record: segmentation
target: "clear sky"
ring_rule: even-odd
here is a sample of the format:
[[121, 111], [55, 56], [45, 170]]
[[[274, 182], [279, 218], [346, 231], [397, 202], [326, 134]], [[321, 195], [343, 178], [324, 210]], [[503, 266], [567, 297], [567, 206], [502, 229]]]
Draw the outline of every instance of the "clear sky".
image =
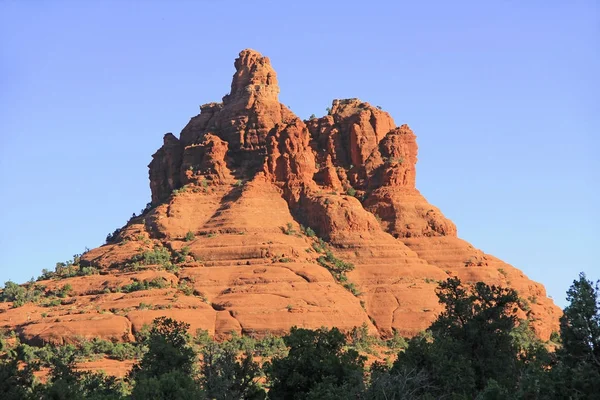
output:
[[22, 282], [88, 248], [103, 244], [106, 235], [142, 209], [150, 198], [147, 167], [165, 132], [179, 133], [201, 104], [219, 100], [229, 90], [234, 60], [241, 49], [252, 48], [270, 57], [279, 78], [282, 102], [304, 119], [313, 113], [321, 116], [334, 98], [358, 97], [390, 112], [397, 124], [408, 123], [418, 136], [417, 188], [459, 226], [459, 237], [523, 270], [530, 277], [544, 284], [559, 306], [563, 307], [566, 289], [582, 270], [592, 279], [600, 279], [600, 264], [595, 252], [600, 244], [600, 103], [600, 7], [597, 1], [369, 1], [69, 1], [0, 1], [0, 282], [11, 280]]

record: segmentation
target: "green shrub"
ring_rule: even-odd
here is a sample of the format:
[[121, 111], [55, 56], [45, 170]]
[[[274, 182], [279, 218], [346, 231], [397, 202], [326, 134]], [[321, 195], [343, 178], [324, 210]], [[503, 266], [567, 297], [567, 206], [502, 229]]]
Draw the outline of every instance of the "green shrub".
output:
[[54, 293], [57, 297], [62, 298], [64, 298], [68, 296], [72, 293], [73, 289], [71, 285], [69, 284], [65, 284], [59, 289], [54, 291]]
[[6, 281], [1, 294], [2, 302], [14, 302], [19, 301], [25, 298], [26, 290], [25, 288], [11, 281]]
[[360, 291], [353, 282], [344, 282], [343, 285], [343, 287], [352, 293], [353, 295], [358, 296], [362, 293]]
[[145, 265], [163, 265], [171, 262], [171, 255], [169, 251], [164, 247], [156, 246], [153, 250], [149, 251], [145, 251], [139, 254], [134, 257], [134, 261], [138, 261], [143, 263]]
[[113, 345], [113, 346], [109, 354], [108, 352], [109, 357], [121, 361], [134, 359], [141, 358], [142, 352], [140, 346], [136, 346], [130, 343], [117, 343]]
[[254, 347], [256, 356], [264, 357], [285, 356], [287, 353], [287, 347], [282, 337], [274, 336], [269, 334], [257, 341]]
[[89, 267], [84, 267], [80, 268], [80, 275], [85, 276], [100, 274], [98, 269], [94, 267], [88, 266]]
[[194, 232], [190, 231], [188, 231], [185, 236], [184, 240], [187, 242], [191, 241], [195, 239], [195, 235]]
[[405, 349], [409, 346], [405, 338], [399, 335], [399, 333], [395, 330], [392, 338], [388, 339], [385, 343], [388, 348], [395, 350]]
[[312, 243], [312, 248], [318, 253], [324, 253], [327, 249], [327, 245], [325, 241], [323, 239], [319, 238], [318, 239], [317, 241]]
[[316, 234], [314, 230], [310, 227], [305, 227], [302, 225], [301, 224], [301, 229], [302, 233], [306, 235], [307, 237], [312, 238], [316, 237]]
[[293, 235], [297, 233], [293, 228], [293, 224], [292, 223], [288, 223], [287, 222], [286, 227], [281, 228], [284, 234], [289, 235]]
[[[180, 251], [175, 251], [174, 260], [176, 263], [180, 263], [185, 262], [187, 258], [190, 254], [191, 250], [189, 246], [183, 246]], [[171, 263], [166, 263], [168, 264], [164, 265], [167, 269], [169, 269], [167, 265]]]
[[36, 279], [39, 281], [40, 280], [48, 280], [53, 278], [54, 276], [55, 278], [55, 272], [51, 271], [50, 271], [47, 269], [42, 269], [42, 275]]
[[188, 296], [192, 296], [194, 293], [194, 289], [192, 285], [186, 280], [180, 280], [179, 282], [178, 289], [183, 292], [184, 295]]
[[354, 265], [350, 263], [345, 262], [342, 260], [335, 257], [333, 253], [328, 249], [327, 249], [324, 256], [320, 256], [317, 261], [320, 265], [328, 269], [337, 280], [342, 280], [341, 276], [344, 276], [346, 272], [350, 272], [354, 269]]
[[363, 387], [364, 364], [367, 357], [361, 356], [353, 349], [347, 349], [345, 336], [336, 328], [329, 330], [323, 328], [314, 331], [292, 327], [290, 333], [282, 339], [290, 349], [285, 357], [275, 357], [265, 365], [265, 371], [271, 384], [268, 398], [277, 399], [341, 399], [360, 398], [360, 392]]
[[191, 339], [192, 343], [196, 349], [197, 348], [201, 349], [203, 348], [207, 345], [213, 341], [208, 331], [203, 329], [197, 329], [195, 334]]
[[357, 351], [377, 355], [377, 354], [373, 347], [377, 345], [382, 345], [383, 343], [380, 339], [375, 336], [369, 334], [368, 327], [367, 323], [363, 323], [360, 327], [354, 327], [350, 332], [350, 343]]
[[162, 278], [163, 277], [158, 277], [153, 279], [149, 281], [148, 280], [140, 281], [135, 281], [130, 284], [122, 286], [119, 290], [124, 293], [128, 293], [136, 291], [149, 290], [155, 288], [162, 289], [170, 286], [166, 279]]
[[118, 228], [113, 231], [113, 232], [108, 234], [106, 237], [106, 243], [109, 244], [117, 241], [121, 232], [121, 230], [122, 229]]
[[3, 302], [13, 302], [13, 308], [20, 307], [26, 303], [39, 301], [39, 300], [44, 293], [42, 286], [38, 285], [33, 280], [22, 286], [10, 281], [5, 282], [5, 285], [0, 294], [0, 300]]
[[44, 301], [43, 301], [41, 305], [44, 307], [53, 307], [58, 306], [62, 304], [62, 300], [58, 298], [51, 298]]

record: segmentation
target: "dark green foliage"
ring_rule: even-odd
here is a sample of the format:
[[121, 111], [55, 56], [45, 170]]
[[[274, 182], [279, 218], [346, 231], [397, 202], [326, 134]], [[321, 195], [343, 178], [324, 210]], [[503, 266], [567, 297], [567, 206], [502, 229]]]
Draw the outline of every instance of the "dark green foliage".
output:
[[79, 267], [73, 263], [75, 262], [68, 260], [70, 261], [56, 263], [54, 278], [68, 278], [77, 276]]
[[320, 253], [324, 253], [327, 249], [327, 243], [321, 238], [317, 238], [317, 241], [312, 243], [312, 247], [315, 252]]
[[181, 279], [183, 280], [180, 280], [178, 285], [178, 289], [182, 291], [184, 295], [188, 296], [192, 296], [194, 294], [194, 290], [193, 286], [188, 282], [190, 281], [185, 280]]
[[145, 343], [148, 349], [139, 364], [135, 366], [132, 372], [132, 376], [136, 379], [147, 377], [159, 378], [160, 375], [172, 372], [180, 372], [186, 375], [190, 376], [194, 370], [194, 364], [196, 357], [195, 353], [188, 344], [189, 336], [187, 332], [189, 325], [166, 317], [160, 317], [155, 319]]
[[560, 344], [561, 342], [561, 338], [559, 333], [555, 331], [552, 331], [550, 337], [550, 341], [556, 344]]
[[14, 349], [17, 359], [24, 362], [28, 364], [34, 363], [36, 362], [42, 365], [49, 365], [51, 361], [55, 354], [54, 348], [48, 345], [40, 348], [31, 346], [27, 344], [23, 343], [18, 343]]
[[[281, 357], [287, 355], [287, 347], [282, 337], [270, 335], [266, 335], [259, 339], [247, 335], [241, 336], [233, 332], [231, 338], [220, 345], [224, 348], [238, 353], [240, 352], [259, 357], [271, 357], [276, 356]], [[201, 350], [212, 343], [212, 339], [208, 336], [208, 331], [199, 330], [193, 340], [193, 341]]]
[[81, 267], [80, 270], [80, 274], [78, 275], [85, 276], [94, 275], [99, 274], [99, 270], [97, 268], [89, 266], [85, 266], [87, 267]]
[[200, 395], [200, 391], [194, 378], [196, 354], [188, 343], [189, 337], [187, 331], [190, 325], [164, 317], [158, 317], [154, 322], [145, 339], [145, 344], [148, 349], [139, 363], [131, 370], [130, 377], [136, 382], [132, 395], [132, 399], [196, 399]]
[[160, 289], [165, 288], [170, 286], [169, 282], [165, 278], [159, 277], [148, 281], [149, 280], [139, 281], [135, 281], [130, 284], [122, 286], [120, 289], [123, 293], [128, 293], [136, 291], [153, 289], [156, 288]]
[[396, 330], [394, 330], [392, 338], [388, 339], [385, 343], [388, 348], [395, 350], [405, 349], [409, 346], [405, 338], [400, 335]]
[[202, 399], [202, 393], [196, 382], [188, 375], [179, 371], [175, 370], [156, 376], [149, 376], [138, 379], [133, 390], [130, 398], [133, 400], [192, 400]]
[[186, 258], [184, 257], [187, 257], [189, 255], [191, 250], [189, 246], [184, 246], [183, 248], [182, 246], [180, 253], [179, 251], [180, 257]]
[[531, 328], [528, 320], [520, 320], [518, 325], [511, 330], [510, 334], [513, 340], [513, 344], [521, 351], [523, 351], [542, 344], [541, 340], [536, 336], [534, 331]]
[[592, 368], [596, 368], [600, 373], [600, 311], [598, 283], [594, 284], [586, 279], [586, 275], [582, 273], [578, 280], [574, 281], [567, 293], [567, 299], [570, 304], [565, 308], [564, 313], [560, 320], [560, 327], [563, 349], [561, 353], [563, 361], [569, 365], [585, 364]]
[[353, 295], [358, 296], [362, 293], [360, 291], [353, 282], [344, 282], [342, 285], [342, 286], [353, 294]]
[[36, 368], [32, 365], [29, 365], [22, 369], [19, 368], [17, 358], [11, 358], [7, 360], [0, 360], [0, 399], [7, 400], [19, 400], [31, 398], [31, 395], [35, 387], [34, 384], [34, 377], [33, 373]]
[[254, 350], [254, 354], [261, 357], [281, 357], [286, 355], [288, 351], [284, 339], [281, 337], [268, 335], [257, 341], [256, 342]]
[[562, 348], [557, 351], [559, 365], [552, 370], [553, 380], [556, 384], [556, 389], [564, 398], [583, 399], [593, 399], [600, 391], [600, 292], [597, 281], [595, 285], [586, 278], [585, 274], [581, 273], [578, 280], [574, 281], [567, 293], [567, 298], [569, 305], [565, 308], [564, 313], [560, 320], [560, 328]]
[[314, 230], [310, 227], [306, 227], [302, 225], [301, 224], [301, 229], [302, 233], [306, 235], [307, 237], [312, 238], [316, 237], [316, 234]]
[[368, 326], [365, 322], [361, 327], [354, 327], [350, 332], [349, 337], [350, 341], [350, 345], [358, 351], [373, 354], [377, 354], [374, 350], [374, 346], [381, 346], [384, 344], [382, 340], [375, 336], [369, 334]]
[[51, 279], [54, 277], [55, 273], [44, 268], [43, 270], [42, 268], [42, 275], [37, 278], [38, 282], [40, 280], [46, 280]]
[[143, 265], [156, 265], [165, 266], [171, 262], [171, 254], [167, 248], [163, 247], [155, 246], [153, 250], [148, 250], [136, 255], [133, 259], [134, 262], [139, 262]]
[[112, 347], [106, 354], [111, 358], [121, 361], [141, 358], [143, 354], [141, 346], [128, 343], [115, 343]]
[[31, 281], [25, 285], [19, 285], [11, 281], [7, 281], [4, 287], [0, 293], [0, 300], [3, 302], [13, 302], [13, 308], [19, 307], [29, 302], [37, 302], [44, 293], [43, 288]]
[[289, 335], [283, 338], [290, 351], [286, 357], [276, 357], [264, 368], [271, 382], [271, 389], [269, 393], [269, 399], [302, 399], [311, 398], [317, 395], [322, 396], [326, 393], [341, 392], [345, 396], [360, 392], [363, 387], [363, 372], [365, 357], [361, 356], [354, 350], [344, 350], [346, 343], [345, 336], [336, 328], [329, 330], [323, 328], [314, 331], [293, 327]]
[[195, 235], [192, 231], [188, 231], [185, 236], [184, 240], [187, 242], [191, 241], [195, 239]]
[[125, 398], [126, 392], [125, 386], [123, 382], [114, 377], [98, 373], [83, 372], [74, 370], [75, 362], [74, 354], [57, 352], [53, 358], [51, 363], [52, 367], [48, 382], [37, 390], [38, 394], [33, 398], [69, 400], [72, 399], [115, 400]]
[[113, 232], [108, 234], [106, 237], [106, 243], [108, 244], [116, 242], [119, 238], [121, 231], [121, 230], [122, 229], [118, 228], [113, 231]]
[[297, 233], [295, 229], [293, 228], [293, 224], [291, 223], [287, 223], [286, 226], [281, 228], [284, 234], [289, 235], [294, 235]]
[[[206, 332], [199, 330], [192, 340], [187, 333], [189, 325], [163, 317], [156, 319], [152, 327], [145, 327], [136, 333], [137, 344], [112, 342], [98, 339], [57, 347], [50, 345], [35, 347], [21, 342], [15, 333], [0, 335], [0, 399], [95, 399], [99, 400], [136, 399], [265, 399], [267, 394], [260, 384], [264, 375], [252, 356], [273, 357], [265, 366], [268, 399], [354, 399], [375, 400], [458, 399], [597, 399], [600, 392], [600, 366], [598, 362], [598, 343], [600, 339], [599, 288], [581, 275], [568, 292], [569, 305], [561, 319], [561, 336], [555, 333], [551, 336], [552, 346], [562, 342], [556, 353], [550, 352], [534, 334], [527, 320], [516, 321], [514, 313], [520, 300], [515, 291], [478, 283], [469, 287], [453, 277], [438, 285], [437, 294], [445, 309], [427, 331], [406, 342], [397, 332], [386, 342], [370, 334], [366, 324], [349, 331], [348, 338], [337, 329], [310, 330], [295, 328], [285, 337], [266, 336], [261, 339], [233, 334], [230, 341], [215, 343]], [[140, 359], [126, 380], [75, 370], [74, 363], [102, 357], [117, 359]], [[394, 364], [375, 362], [367, 374], [364, 368], [365, 357], [359, 355], [358, 351], [375, 354], [375, 349], [382, 345], [401, 350]], [[34, 282], [22, 286], [9, 282], [0, 296], [5, 301], [17, 301], [30, 298], [27, 291], [37, 290]], [[41, 367], [50, 367], [47, 384], [37, 383], [32, 373]], [[328, 248], [321, 242], [315, 242], [322, 252], [327, 262]], [[199, 371], [196, 367], [198, 351], [202, 354]], [[146, 289], [154, 283], [136, 282]], [[57, 290], [68, 292], [68, 284]]]
[[[317, 240], [311, 244], [314, 251], [325, 254], [317, 257], [317, 262], [323, 267], [329, 270], [336, 281], [342, 284], [342, 286], [356, 296], [359, 296], [361, 293], [354, 283], [348, 281], [346, 274], [354, 269], [354, 265], [346, 262], [336, 257], [328, 247], [326, 242], [322, 238], [317, 238]], [[315, 232], [311, 230], [313, 234]]]
[[393, 369], [395, 373], [404, 373], [413, 370], [426, 372], [433, 385], [440, 391], [436, 394], [451, 393], [468, 398], [473, 398], [487, 387], [490, 380], [494, 380], [503, 387], [514, 391], [518, 372], [517, 357], [517, 350], [511, 334], [516, 322], [514, 312], [519, 298], [514, 290], [491, 286], [480, 282], [471, 287], [464, 287], [458, 278], [451, 278], [440, 284], [437, 293], [440, 303], [444, 305], [445, 309], [431, 326], [432, 340], [422, 337], [416, 337], [410, 340], [408, 348], [404, 353], [400, 353]]
[[266, 399], [266, 393], [256, 381], [261, 375], [261, 371], [259, 365], [254, 362], [251, 354], [244, 354], [238, 362], [238, 352], [229, 346], [224, 346], [213, 342], [207, 345], [202, 353], [203, 362], [201, 370], [201, 383], [208, 398], [219, 400], [252, 399]]
[[376, 362], [371, 367], [371, 377], [370, 384], [365, 394], [364, 398], [370, 400], [405, 400], [428, 399], [435, 399], [427, 394], [434, 388], [432, 388], [428, 375], [422, 370], [414, 370], [389, 371], [386, 366]]
[[142, 358], [143, 352], [143, 346], [136, 343], [113, 343], [109, 341], [96, 338], [90, 341], [82, 341], [77, 345], [69, 344], [58, 347], [48, 344], [41, 347], [35, 347], [24, 343], [20, 343], [15, 346], [14, 350], [18, 359], [26, 363], [38, 363], [43, 366], [50, 366], [54, 356], [59, 355], [64, 358], [72, 355], [77, 362], [106, 357], [121, 361], [125, 360]]
[[54, 295], [60, 298], [64, 298], [70, 295], [73, 290], [71, 285], [69, 284], [65, 284], [59, 289], [54, 292]]
[[44, 269], [42, 271], [42, 275], [36, 279], [38, 280], [59, 279], [63, 279], [78, 276], [87, 276], [97, 274], [99, 274], [99, 270], [92, 266], [80, 266], [81, 255], [77, 254], [74, 255], [72, 260], [68, 260], [64, 262], [60, 262], [56, 263], [55, 270], [51, 271]]
[[338, 259], [329, 249], [325, 249], [325, 256], [320, 256], [317, 260], [318, 263], [329, 270], [337, 281], [342, 282], [347, 282], [346, 272], [350, 272], [354, 269], [354, 265], [350, 263], [347, 263], [342, 260]]
[[16, 302], [24, 298], [25, 296], [26, 289], [20, 285], [17, 284], [11, 281], [6, 281], [1, 294], [1, 298], [3, 302]]

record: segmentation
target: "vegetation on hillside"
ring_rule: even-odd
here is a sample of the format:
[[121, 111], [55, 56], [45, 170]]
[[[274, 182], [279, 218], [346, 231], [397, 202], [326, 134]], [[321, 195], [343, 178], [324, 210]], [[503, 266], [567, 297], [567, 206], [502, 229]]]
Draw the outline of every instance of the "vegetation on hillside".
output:
[[[262, 339], [234, 336], [230, 341], [219, 343], [213, 342], [206, 331], [199, 331], [193, 337], [188, 333], [189, 325], [163, 317], [156, 319], [151, 327], [139, 333], [136, 344], [113, 343], [101, 340], [83, 341], [77, 345], [34, 347], [21, 343], [15, 333], [0, 339], [0, 398], [5, 399], [360, 399], [370, 400], [403, 399], [594, 399], [600, 391], [600, 289], [581, 273], [567, 293], [568, 304], [560, 321], [560, 331], [552, 335], [552, 346], [539, 340], [529, 329], [527, 321], [519, 321], [514, 314], [520, 299], [514, 290], [478, 283], [469, 287], [454, 277], [441, 282], [436, 291], [440, 302], [445, 308], [427, 331], [407, 341], [396, 335], [386, 343], [368, 334], [367, 325], [345, 334], [335, 328], [312, 330], [294, 328], [282, 338], [268, 336]], [[123, 379], [74, 369], [76, 362], [96, 357], [138, 360], [127, 377]], [[386, 345], [398, 353], [395, 362], [376, 362], [367, 368], [364, 354]], [[2, 293], [4, 299], [17, 299], [27, 296], [10, 284]], [[33, 373], [44, 367], [50, 368], [47, 382], [41, 383]], [[551, 352], [547, 348], [556, 346], [558, 350]]]

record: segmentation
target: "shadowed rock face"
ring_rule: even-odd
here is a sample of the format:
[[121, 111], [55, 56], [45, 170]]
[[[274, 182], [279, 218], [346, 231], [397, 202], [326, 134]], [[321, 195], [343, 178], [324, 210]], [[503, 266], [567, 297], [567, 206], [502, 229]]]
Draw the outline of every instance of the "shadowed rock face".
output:
[[[209, 103], [184, 127], [179, 138], [166, 134], [163, 146], [153, 155], [149, 168], [152, 208], [124, 225], [114, 242], [84, 253], [81, 264], [97, 267], [103, 274], [40, 282], [51, 291], [68, 283], [74, 288], [68, 305], [49, 307], [28, 306], [14, 309], [0, 303], [0, 325], [16, 329], [26, 341], [71, 342], [82, 336], [127, 341], [145, 324], [161, 314], [182, 320], [221, 339], [233, 332], [250, 334], [285, 333], [293, 325], [310, 328], [333, 325], [346, 330], [366, 323], [371, 332], [386, 336], [396, 331], [409, 337], [428, 327], [440, 310], [435, 291], [438, 281], [458, 275], [462, 280], [514, 287], [530, 304], [531, 325], [544, 340], [557, 328], [560, 311], [547, 296], [543, 286], [528, 279], [521, 271], [457, 238], [456, 226], [416, 190], [417, 137], [407, 125], [397, 126], [389, 114], [358, 99], [334, 100], [328, 115], [303, 121], [278, 101], [279, 85], [269, 59], [252, 50], [243, 50], [236, 61], [231, 90], [221, 103]], [[357, 290], [349, 292], [323, 265], [323, 250], [310, 231], [304, 233], [300, 224], [313, 229], [336, 258], [356, 267], [346, 276]], [[116, 290], [128, 284], [159, 279], [165, 286], [125, 294]], [[143, 255], [156, 250], [168, 255], [178, 270]], [[80, 312], [72, 316], [73, 306]]]

